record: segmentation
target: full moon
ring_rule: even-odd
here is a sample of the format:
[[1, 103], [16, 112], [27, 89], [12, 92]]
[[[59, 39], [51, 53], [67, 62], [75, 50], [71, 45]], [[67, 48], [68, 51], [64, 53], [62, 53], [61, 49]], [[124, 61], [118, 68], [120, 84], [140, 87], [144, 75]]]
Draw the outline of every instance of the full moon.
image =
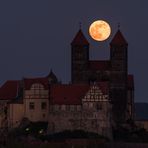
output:
[[101, 20], [98, 20], [94, 22], [90, 25], [89, 29], [89, 33], [92, 38], [97, 41], [103, 41], [107, 39], [110, 35], [111, 33], [111, 29], [109, 24], [105, 21]]

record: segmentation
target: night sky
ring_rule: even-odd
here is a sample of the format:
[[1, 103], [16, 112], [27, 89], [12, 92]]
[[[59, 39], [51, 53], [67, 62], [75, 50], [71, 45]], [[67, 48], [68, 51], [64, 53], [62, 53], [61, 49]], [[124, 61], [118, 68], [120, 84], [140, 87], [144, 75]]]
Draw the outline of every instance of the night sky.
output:
[[[133, 73], [135, 78], [135, 100], [141, 102], [148, 102], [148, 45], [148, 0], [139, 0], [135, 1], [129, 0], [1, 0], [0, 3], [0, 65], [1, 69], [0, 76], [0, 82], [1, 86], [6, 80], [22, 79], [24, 77], [38, 77], [45, 76], [49, 73], [51, 68], [63, 83], [68, 83], [70, 80], [71, 52], [70, 43], [79, 29], [79, 22], [82, 22], [82, 30], [90, 44], [90, 55], [91, 59], [109, 59], [109, 44], [113, 36], [117, 32], [119, 21], [121, 25], [120, 29], [125, 37], [129, 44], [128, 51], [128, 57], [129, 61], [128, 64], [129, 73]], [[90, 38], [88, 34], [88, 29], [90, 24], [97, 19], [102, 19], [107, 21], [111, 26], [112, 30], [112, 34], [109, 39], [103, 42], [97, 42]]]

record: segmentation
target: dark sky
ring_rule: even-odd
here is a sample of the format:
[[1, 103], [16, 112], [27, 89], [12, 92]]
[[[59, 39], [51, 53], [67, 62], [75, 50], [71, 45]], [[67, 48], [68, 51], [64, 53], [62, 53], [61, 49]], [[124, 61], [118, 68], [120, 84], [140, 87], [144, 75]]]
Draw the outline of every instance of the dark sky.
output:
[[[129, 73], [133, 73], [135, 77], [135, 101], [148, 102], [148, 46], [147, 48], [148, 40], [148, 0], [137, 1], [127, 0], [0, 0], [0, 52], [1, 50], [0, 59], [0, 65], [1, 69], [0, 76], [0, 84], [2, 85], [7, 79], [20, 79], [23, 77], [33, 77], [46, 76], [49, 72], [51, 68], [64, 83], [70, 81], [70, 50], [71, 52], [70, 44], [72, 40], [79, 28], [79, 22], [82, 22], [82, 29], [90, 44], [90, 55], [92, 59], [105, 59], [109, 58], [109, 43], [117, 30], [117, 25], [119, 21], [121, 25], [120, 28], [129, 44], [128, 52], [129, 62]], [[107, 41], [101, 42], [97, 42], [91, 39], [88, 34], [88, 27], [96, 19], [102, 19], [108, 21], [112, 28], [112, 35]]]

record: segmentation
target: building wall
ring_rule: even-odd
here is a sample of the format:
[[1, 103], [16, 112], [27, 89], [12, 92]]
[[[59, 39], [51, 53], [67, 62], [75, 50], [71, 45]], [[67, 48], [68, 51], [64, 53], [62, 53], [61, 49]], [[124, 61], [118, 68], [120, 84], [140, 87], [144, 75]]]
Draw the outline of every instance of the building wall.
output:
[[[15, 103], [9, 104], [8, 109], [8, 127], [10, 128], [14, 128], [18, 126], [23, 118], [25, 117], [29, 119], [31, 121], [47, 121], [49, 109], [49, 103], [48, 99], [24, 99], [23, 103], [21, 104]], [[30, 102], [32, 106], [32, 102], [34, 104], [34, 108], [30, 108]], [[46, 107], [42, 108], [42, 103], [45, 103], [46, 105]]]
[[23, 118], [27, 118], [31, 121], [47, 121], [48, 114], [49, 110], [49, 90], [44, 89], [44, 87], [43, 85], [39, 83], [34, 83], [36, 84], [32, 84], [32, 87], [31, 85], [30, 90], [25, 90], [24, 88], [23, 97], [22, 103], [15, 102], [11, 103], [9, 103], [8, 108], [8, 126], [11, 128], [17, 127]]
[[8, 126], [9, 128], [13, 128], [17, 127], [20, 123], [24, 116], [24, 104], [23, 103], [21, 104], [16, 104], [12, 103], [14, 104], [9, 104], [8, 117]]
[[32, 84], [29, 90], [24, 90], [24, 106], [25, 112], [24, 116], [28, 118], [31, 121], [47, 121], [48, 114], [49, 108], [49, 90], [45, 89], [43, 85], [40, 83], [36, 83]]
[[[47, 99], [24, 99], [24, 104], [25, 112], [24, 116], [26, 117], [31, 121], [47, 121], [49, 109], [49, 100]], [[46, 103], [46, 107], [43, 109], [42, 107], [42, 103]], [[35, 107], [31, 107], [30, 103], [31, 105], [33, 102], [34, 106]]]
[[109, 104], [107, 103], [103, 103], [102, 109], [98, 111], [90, 109], [83, 109], [83, 107], [71, 105], [64, 107], [67, 109], [63, 110], [61, 109], [63, 108], [58, 108], [57, 105], [53, 105], [52, 108], [49, 113], [49, 117], [48, 120], [49, 124], [48, 131], [49, 133], [53, 133], [60, 132], [66, 130], [77, 130], [79, 129], [91, 132], [99, 133], [97, 134], [103, 135], [110, 138], [112, 137], [111, 122], [110, 112], [107, 109]]

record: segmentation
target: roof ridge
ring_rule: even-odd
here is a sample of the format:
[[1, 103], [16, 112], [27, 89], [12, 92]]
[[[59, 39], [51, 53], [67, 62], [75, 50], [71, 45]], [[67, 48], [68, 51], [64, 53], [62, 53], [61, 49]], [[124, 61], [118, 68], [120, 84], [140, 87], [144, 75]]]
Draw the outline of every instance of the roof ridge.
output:
[[71, 41], [71, 45], [88, 45], [89, 43], [82, 31], [80, 28], [79, 30], [75, 36], [72, 42]]
[[121, 31], [119, 30], [121, 29], [118, 29], [111, 42], [110, 41], [110, 45], [128, 45], [128, 44]]

